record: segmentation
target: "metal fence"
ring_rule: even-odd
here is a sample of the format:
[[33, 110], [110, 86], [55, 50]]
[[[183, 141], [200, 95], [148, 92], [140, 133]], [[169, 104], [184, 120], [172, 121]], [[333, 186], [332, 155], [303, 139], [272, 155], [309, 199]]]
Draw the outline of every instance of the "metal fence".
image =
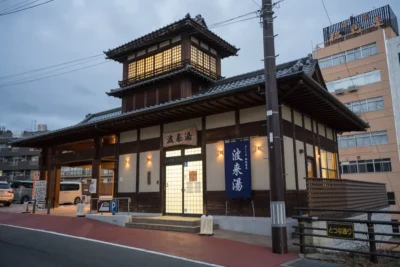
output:
[[[378, 257], [388, 257], [400, 259], [400, 254], [396, 252], [377, 249], [377, 244], [388, 244], [400, 246], [400, 240], [384, 240], [392, 237], [399, 238], [398, 228], [400, 224], [397, 220], [386, 221], [384, 220], [372, 220], [372, 214], [393, 214], [400, 215], [399, 211], [376, 210], [344, 209], [302, 208], [296, 208], [299, 212], [298, 216], [291, 217], [298, 220], [298, 226], [292, 226], [295, 230], [293, 234], [299, 236], [299, 243], [292, 243], [300, 247], [300, 254], [306, 254], [306, 248], [337, 251], [370, 256], [370, 261], [374, 263], [378, 263]], [[356, 247], [360, 244], [365, 244], [368, 249], [350, 249], [333, 246], [325, 246], [306, 243], [306, 237], [312, 237], [334, 239], [343, 239], [349, 242], [359, 242], [353, 246]], [[328, 217], [318, 217], [309, 215], [311, 211], [316, 211], [324, 213], [346, 213], [352, 216], [351, 214], [367, 214], [367, 219]], [[376, 232], [374, 228], [378, 225], [392, 226], [393, 232]], [[326, 222], [326, 227], [320, 227], [306, 226], [306, 223], [319, 222]], [[367, 226], [367, 231], [360, 231], [355, 228], [355, 224]], [[366, 236], [360, 239], [360, 236]], [[383, 239], [376, 239], [378, 237]], [[305, 212], [309, 213], [304, 215]]]

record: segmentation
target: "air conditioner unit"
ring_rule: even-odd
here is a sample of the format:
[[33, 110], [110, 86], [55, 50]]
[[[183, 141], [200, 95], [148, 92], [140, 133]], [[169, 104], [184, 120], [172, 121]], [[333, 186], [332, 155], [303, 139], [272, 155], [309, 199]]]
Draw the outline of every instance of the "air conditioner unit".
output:
[[358, 90], [358, 86], [356, 85], [351, 85], [353, 86], [349, 86], [348, 89], [349, 92], [353, 92]]
[[344, 93], [344, 91], [341, 87], [341, 89], [335, 89], [335, 91], [334, 91], [336, 95], [339, 95]]

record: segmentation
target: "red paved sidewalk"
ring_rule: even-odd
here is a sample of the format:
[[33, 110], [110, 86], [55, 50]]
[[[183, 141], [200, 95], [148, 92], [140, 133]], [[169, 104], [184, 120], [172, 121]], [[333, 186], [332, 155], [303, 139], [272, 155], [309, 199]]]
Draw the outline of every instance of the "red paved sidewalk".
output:
[[216, 264], [235, 267], [255, 267], [259, 266], [268, 267], [275, 267], [281, 264], [299, 257], [292, 253], [285, 255], [275, 255], [267, 248], [223, 239], [203, 237], [193, 234], [158, 231], [125, 228], [99, 222], [83, 218], [71, 217], [4, 213], [0, 213], [0, 223], [39, 229], [88, 238], [139, 248]]

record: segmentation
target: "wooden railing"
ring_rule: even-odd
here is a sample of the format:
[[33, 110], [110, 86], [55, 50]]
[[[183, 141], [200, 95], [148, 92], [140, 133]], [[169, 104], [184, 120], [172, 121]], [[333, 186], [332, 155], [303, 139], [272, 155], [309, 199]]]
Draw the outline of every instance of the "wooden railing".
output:
[[[380, 208], [388, 205], [388, 201], [386, 187], [385, 183], [378, 183], [341, 179], [332, 179], [310, 178], [306, 178], [308, 207], [311, 208], [336, 209], [340, 209], [363, 210]], [[313, 216], [329, 215], [333, 215], [330, 211], [329, 214], [311, 211]], [[334, 216], [341, 216], [337, 212]]]

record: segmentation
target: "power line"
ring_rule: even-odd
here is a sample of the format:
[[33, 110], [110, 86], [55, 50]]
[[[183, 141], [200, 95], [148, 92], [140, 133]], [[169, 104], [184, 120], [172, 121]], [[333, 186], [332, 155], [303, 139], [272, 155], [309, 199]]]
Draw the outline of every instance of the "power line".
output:
[[254, 1], [256, 0], [252, 0], [252, 2], [261, 8], [261, 4], [260, 6], [257, 2]]
[[[47, 69], [53, 68], [59, 66], [70, 64], [76, 62], [83, 61], [104, 55], [105, 54], [100, 54], [92, 56], [67, 62], [61, 63], [54, 65], [33, 70], [0, 77], [0, 80], [30, 73], [37, 72]], [[258, 11], [254, 11], [249, 13], [242, 15], [223, 21], [215, 23], [209, 25], [208, 29], [211, 29], [229, 25], [253, 19], [259, 17], [253, 17], [240, 20], [234, 22], [233, 20], [254, 14], [258, 13]], [[32, 81], [40, 80], [43, 78], [28, 80], [30, 81], [23, 81], [29, 78], [34, 78], [51, 72], [58, 71], [56, 70], [47, 72], [28, 77], [23, 78], [20, 80], [13, 81], [9, 83], [4, 84], [0, 84], [0, 87], [4, 87]], [[168, 40], [175, 37], [187, 35], [199, 32], [199, 30], [193, 30], [195, 31], [188, 32], [184, 34], [178, 34], [175, 36], [170, 36], [166, 38], [156, 38], [155, 41], [160, 42], [164, 40]], [[78, 65], [87, 63], [88, 61], [84, 62], [63, 68], [57, 69], [59, 70], [67, 68]], [[119, 58], [123, 58], [126, 56], [122, 56]], [[55, 77], [53, 76], [47, 76], [50, 77]], [[96, 64], [92, 66], [96, 66]], [[65, 72], [68, 73], [70, 72]], [[54, 75], [57, 76], [59, 75]], [[45, 78], [47, 77], [42, 77]]]
[[63, 67], [56, 69], [55, 69], [45, 72], [39, 74], [26, 77], [18, 80], [12, 81], [7, 84], [0, 84], [0, 87], [5, 85], [12, 84], [16, 82], [18, 82], [26, 80], [40, 76], [51, 73], [66, 69], [76, 66], [84, 64], [86, 64], [93, 61], [98, 60], [98, 58], [93, 58], [89, 60], [88, 60], [83, 63], [81, 62], [74, 64]]
[[98, 63], [84, 67], [76, 69], [69, 71], [56, 74], [40, 78], [30, 80], [21, 82], [17, 82], [10, 84], [0, 85], [0, 88], [11, 86], [19, 84], [22, 84], [35, 81], [41, 80], [66, 74], [74, 72], [85, 69], [89, 68], [106, 63], [112, 62], [110, 61], [104, 61], [99, 63]]
[[3, 16], [15, 13], [20, 12], [24, 10], [30, 9], [35, 7], [43, 5], [51, 2], [55, 0], [48, 0], [48, 1], [32, 6], [25, 8], [10, 12], [0, 14], [0, 16]]
[[[36, 0], [32, 1], [30, 0], [26, 0], [28, 1], [24, 1], [17, 4], [1, 10], [0, 13], [1, 11], [0, 15], [4, 13], [6, 13], [17, 10], [23, 7], [27, 6], [36, 2], [40, 1], [41, 0]], [[28, 2], [30, 3], [27, 3]]]
[[0, 80], [12, 77], [29, 73], [36, 72], [47, 69], [64, 65], [70, 64], [76, 62], [83, 61], [97, 57], [102, 56], [104, 56], [104, 54], [99, 54], [97, 55], [91, 56], [79, 59], [53, 65], [46, 67], [41, 68], [28, 71], [23, 72], [10, 75], [0, 77]]
[[[371, 133], [372, 140], [377, 151], [380, 159], [381, 160], [383, 159], [376, 141], [374, 137], [372, 137], [372, 132], [371, 128], [367, 128], [367, 133], [369, 129], [369, 133]], [[323, 6], [326, 14], [329, 21], [330, 25], [332, 25], [332, 23], [330, 19], [329, 14], [327, 10], [325, 5], [324, 0], [321, 0]], [[346, 61], [345, 63], [346, 69], [350, 78], [350, 80], [353, 86], [355, 86], [353, 79], [351, 77], [350, 71], [348, 66]], [[390, 180], [389, 176], [387, 172], [383, 172], [385, 173], [389, 184], [393, 192], [394, 192], [394, 188]], [[361, 110], [361, 114], [359, 115], [363, 114], [364, 116], [366, 121], [368, 122], [368, 119], [366, 114], [363, 109], [363, 105], [360, 105]], [[340, 53], [343, 53], [339, 42], [338, 44], [337, 42]], [[361, 101], [357, 91], [355, 91], [358, 101]], [[396, 200], [396, 204], [398, 208], [399, 210], [400, 208], [400, 207]]]

